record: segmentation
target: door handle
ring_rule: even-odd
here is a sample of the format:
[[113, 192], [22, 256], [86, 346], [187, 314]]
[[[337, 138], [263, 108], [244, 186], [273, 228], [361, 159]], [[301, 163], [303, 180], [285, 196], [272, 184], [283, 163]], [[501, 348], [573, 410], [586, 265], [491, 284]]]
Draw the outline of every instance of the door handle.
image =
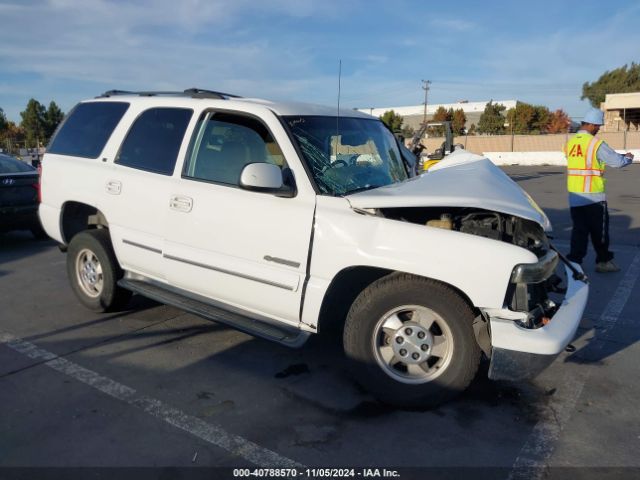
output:
[[106, 190], [109, 194], [118, 195], [121, 193], [122, 188], [122, 184], [120, 181], [114, 180], [108, 180], [106, 184]]
[[173, 195], [170, 199], [170, 207], [171, 209], [183, 212], [191, 212], [193, 204], [193, 199], [189, 197], [180, 195]]

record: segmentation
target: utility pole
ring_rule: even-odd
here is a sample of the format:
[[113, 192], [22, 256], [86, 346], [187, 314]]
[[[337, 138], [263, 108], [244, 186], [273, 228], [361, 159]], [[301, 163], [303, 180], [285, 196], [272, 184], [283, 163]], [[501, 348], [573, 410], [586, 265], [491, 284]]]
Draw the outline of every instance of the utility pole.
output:
[[421, 80], [423, 84], [422, 88], [425, 92], [424, 109], [424, 113], [423, 122], [426, 126], [427, 120], [427, 108], [428, 92], [430, 88], [430, 84], [433, 83], [429, 80]]

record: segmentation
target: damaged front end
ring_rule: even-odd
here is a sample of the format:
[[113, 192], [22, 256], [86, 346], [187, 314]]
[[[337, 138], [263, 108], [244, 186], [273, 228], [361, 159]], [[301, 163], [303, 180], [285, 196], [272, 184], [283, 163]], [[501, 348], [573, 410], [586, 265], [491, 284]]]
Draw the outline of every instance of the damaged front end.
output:
[[[509, 277], [504, 279], [506, 293], [501, 309], [477, 305], [479, 315], [474, 327], [479, 345], [491, 360], [489, 376], [494, 379], [520, 380], [533, 377], [546, 367], [572, 340], [580, 322], [588, 298], [588, 284], [582, 271], [562, 257], [550, 244], [547, 235], [551, 230], [549, 219], [531, 197], [488, 159], [468, 153], [454, 153], [424, 174], [405, 182], [347, 196], [352, 208], [358, 211], [387, 218], [474, 235], [518, 246], [534, 254], [538, 261], [515, 265]], [[474, 255], [483, 253], [464, 251], [460, 255]]]
[[475, 235], [519, 246], [533, 252], [539, 260], [535, 263], [518, 264], [514, 267], [510, 277], [502, 309], [480, 308], [480, 316], [474, 327], [479, 344], [491, 361], [489, 375], [491, 379], [518, 380], [532, 378], [548, 366], [573, 338], [579, 324], [588, 297], [588, 285], [585, 275], [554, 249], [541, 225], [534, 221], [502, 213], [470, 208], [396, 208], [378, 209], [377, 214], [388, 218]]

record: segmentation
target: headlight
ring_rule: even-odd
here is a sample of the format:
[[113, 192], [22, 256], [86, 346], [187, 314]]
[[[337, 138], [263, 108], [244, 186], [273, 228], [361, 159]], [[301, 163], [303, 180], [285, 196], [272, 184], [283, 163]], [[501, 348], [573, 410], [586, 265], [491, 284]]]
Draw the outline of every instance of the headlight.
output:
[[531, 264], [520, 264], [515, 267], [510, 278], [512, 283], [517, 283], [534, 284], [543, 282], [552, 275], [556, 268], [559, 259], [558, 255], [555, 251], [551, 250], [541, 258], [537, 263]]

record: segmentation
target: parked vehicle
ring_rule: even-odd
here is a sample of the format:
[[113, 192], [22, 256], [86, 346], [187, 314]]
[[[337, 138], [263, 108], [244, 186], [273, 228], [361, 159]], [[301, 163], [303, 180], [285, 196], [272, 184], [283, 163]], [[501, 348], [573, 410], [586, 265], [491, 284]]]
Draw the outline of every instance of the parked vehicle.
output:
[[47, 238], [46, 234], [42, 228], [38, 216], [39, 194], [40, 190], [39, 175], [35, 168], [11, 156], [4, 154], [0, 154], [0, 233], [15, 230], [30, 230], [37, 239]]
[[415, 161], [404, 158], [397, 141], [378, 119], [352, 110], [338, 112], [333, 108], [241, 98], [221, 93], [193, 89], [177, 93], [111, 91], [77, 105], [63, 122], [44, 155], [41, 218], [47, 233], [67, 247], [67, 270], [71, 286], [82, 304], [98, 312], [122, 308], [134, 292], [283, 344], [299, 348], [311, 334], [337, 323], [341, 328], [346, 359], [355, 379], [383, 401], [404, 406], [433, 406], [463, 391], [475, 376], [483, 352], [490, 360], [490, 378], [528, 379], [546, 367], [573, 338], [587, 300], [588, 286], [580, 272], [563, 268], [545, 233], [551, 228], [547, 217], [527, 194], [487, 159], [458, 150], [427, 172], [415, 177]]

